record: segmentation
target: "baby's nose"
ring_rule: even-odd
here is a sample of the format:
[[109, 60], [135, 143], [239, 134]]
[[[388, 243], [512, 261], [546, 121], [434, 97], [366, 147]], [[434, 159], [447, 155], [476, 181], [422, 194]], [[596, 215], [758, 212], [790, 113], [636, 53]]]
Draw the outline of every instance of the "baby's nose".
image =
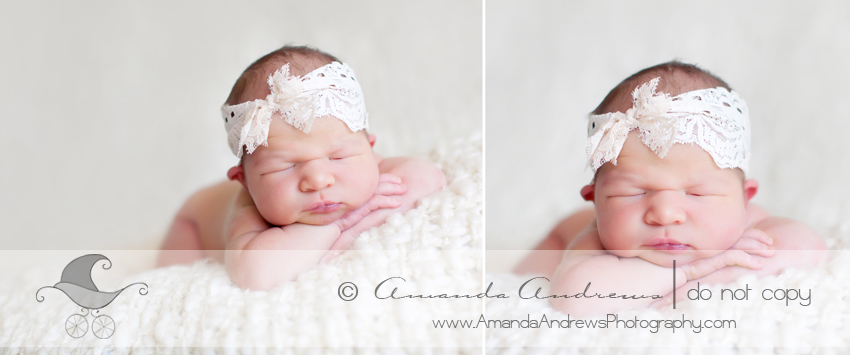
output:
[[650, 199], [649, 206], [644, 217], [646, 223], [652, 225], [662, 225], [681, 224], [685, 222], [687, 215], [681, 204], [679, 192], [673, 191], [662, 191], [658, 192], [654, 192]]
[[324, 162], [320, 161], [311, 161], [304, 165], [303, 175], [299, 184], [299, 189], [303, 192], [317, 191], [332, 186], [335, 182], [334, 177]]

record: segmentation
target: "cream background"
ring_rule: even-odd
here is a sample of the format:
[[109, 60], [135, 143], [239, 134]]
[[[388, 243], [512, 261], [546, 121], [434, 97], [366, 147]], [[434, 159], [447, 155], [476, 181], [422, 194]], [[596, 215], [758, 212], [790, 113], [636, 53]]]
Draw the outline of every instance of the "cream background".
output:
[[240, 72], [257, 58], [285, 44], [309, 44], [339, 57], [354, 68], [364, 88], [372, 133], [378, 136], [376, 151], [385, 155], [423, 155], [440, 143], [466, 137], [482, 128], [482, 6], [480, 1], [337, 1], [248, 1], [232, 2], [146, 1], [4, 2], [0, 7], [4, 19], [0, 24], [0, 103], [4, 112], [0, 140], [2, 154], [0, 233], [4, 249], [112, 249], [156, 246], [181, 203], [197, 189], [224, 179], [226, 170], [236, 162], [227, 145], [219, 108]]
[[[581, 200], [578, 190], [592, 178], [592, 171], [585, 171], [586, 114], [594, 109], [613, 86], [638, 70], [676, 58], [702, 66], [724, 79], [748, 101], [753, 131], [751, 175], [762, 184], [754, 200], [773, 214], [801, 220], [820, 233], [850, 229], [850, 191], [847, 181], [850, 176], [850, 143], [847, 138], [850, 127], [847, 105], [850, 89], [850, 3], [835, 1], [798, 2], [792, 1], [728, 1], [694, 2], [672, 1], [610, 2], [588, 1], [517, 1], [491, 0], [486, 3], [486, 228], [488, 249], [532, 249], [561, 218], [578, 209], [592, 205]], [[508, 271], [516, 258], [487, 257], [487, 271]]]

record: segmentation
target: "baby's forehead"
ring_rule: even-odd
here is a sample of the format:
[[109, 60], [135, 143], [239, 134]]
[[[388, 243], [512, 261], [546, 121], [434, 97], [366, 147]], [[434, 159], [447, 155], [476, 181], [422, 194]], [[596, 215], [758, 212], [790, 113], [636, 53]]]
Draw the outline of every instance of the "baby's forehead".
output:
[[267, 150], [278, 152], [291, 152], [295, 153], [303, 151], [310, 151], [321, 150], [326, 151], [355, 146], [364, 146], [368, 145], [368, 139], [366, 135], [361, 132], [349, 132], [340, 134], [339, 132], [312, 132], [304, 134], [294, 139], [290, 136], [285, 135], [279, 136], [269, 135]]
[[712, 170], [694, 169], [661, 169], [651, 166], [647, 167], [637, 168], [633, 165], [620, 164], [614, 165], [610, 163], [606, 163], [597, 173], [597, 182], [613, 182], [652, 183], [662, 183], [674, 181], [685, 182], [724, 182], [733, 180], [736, 175], [733, 169]]
[[664, 158], [660, 157], [642, 143], [633, 131], [627, 141], [618, 157], [616, 166], [613, 162], [607, 162], [597, 170], [594, 181], [598, 183], [616, 182], [651, 183], [674, 183], [685, 184], [718, 183], [736, 185], [744, 180], [743, 172], [739, 169], [722, 169], [718, 167], [710, 155], [696, 144], [685, 144], [677, 143], [672, 145], [668, 153]]
[[[336, 154], [349, 154], [358, 153], [370, 149], [367, 139], [360, 134], [356, 134], [340, 139], [340, 137], [323, 137], [331, 135], [317, 133], [315, 139], [305, 140], [287, 140], [280, 137], [269, 137], [268, 145], [259, 147], [252, 154], [243, 154], [243, 162], [251, 162], [247, 165], [264, 165], [279, 162], [295, 162], [330, 157]], [[333, 139], [321, 139], [323, 138], [335, 138]]]
[[676, 189], [698, 187], [710, 187], [716, 189], [733, 190], [743, 187], [744, 177], [743, 172], [739, 169], [701, 170], [682, 170], [677, 173], [670, 173], [670, 170], [662, 170], [651, 167], [639, 169], [621, 164], [615, 166], [609, 162], [598, 170], [594, 178], [594, 182], [598, 187], [635, 186], [650, 189]]

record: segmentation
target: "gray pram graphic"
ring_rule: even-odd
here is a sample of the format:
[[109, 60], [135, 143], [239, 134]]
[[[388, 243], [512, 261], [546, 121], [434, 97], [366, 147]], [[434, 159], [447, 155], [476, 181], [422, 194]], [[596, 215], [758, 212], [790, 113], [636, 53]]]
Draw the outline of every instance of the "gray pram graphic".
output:
[[[53, 286], [45, 286], [36, 291], [36, 300], [41, 303], [45, 298], [38, 295], [43, 288], [54, 288], [63, 292], [74, 302], [81, 307], [84, 314], [73, 314], [67, 320], [65, 326], [66, 331], [72, 338], [81, 338], [88, 330], [88, 322], [86, 318], [94, 308], [95, 313], [99, 313], [100, 309], [111, 303], [122, 291], [131, 286], [139, 284], [144, 285], [138, 292], [142, 295], [147, 295], [148, 284], [141, 282], [133, 283], [113, 292], [103, 292], [98, 289], [91, 279], [91, 272], [96, 263], [105, 259], [109, 265], [104, 264], [102, 269], [107, 270], [111, 268], [112, 264], [108, 258], [99, 254], [90, 254], [73, 259], [64, 269], [60, 281]], [[107, 315], [98, 315], [92, 321], [92, 333], [99, 338], [104, 339], [108, 338], [114, 333], [116, 326], [112, 318]]]

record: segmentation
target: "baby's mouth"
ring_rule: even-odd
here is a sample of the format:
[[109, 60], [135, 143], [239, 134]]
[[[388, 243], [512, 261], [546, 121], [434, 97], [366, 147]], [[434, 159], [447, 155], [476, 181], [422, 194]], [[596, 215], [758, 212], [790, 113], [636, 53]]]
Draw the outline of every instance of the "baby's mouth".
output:
[[312, 204], [308, 207], [307, 211], [313, 213], [330, 213], [335, 212], [341, 208], [342, 204], [337, 202], [329, 201], [321, 201]]
[[675, 240], [666, 238], [660, 238], [651, 241], [647, 246], [656, 250], [661, 250], [678, 251], [689, 250], [693, 249], [690, 245], [681, 243]]
[[685, 244], [675, 244], [666, 243], [662, 244], [658, 244], [652, 245], [649, 246], [657, 250], [688, 250], [692, 249], [689, 245]]

